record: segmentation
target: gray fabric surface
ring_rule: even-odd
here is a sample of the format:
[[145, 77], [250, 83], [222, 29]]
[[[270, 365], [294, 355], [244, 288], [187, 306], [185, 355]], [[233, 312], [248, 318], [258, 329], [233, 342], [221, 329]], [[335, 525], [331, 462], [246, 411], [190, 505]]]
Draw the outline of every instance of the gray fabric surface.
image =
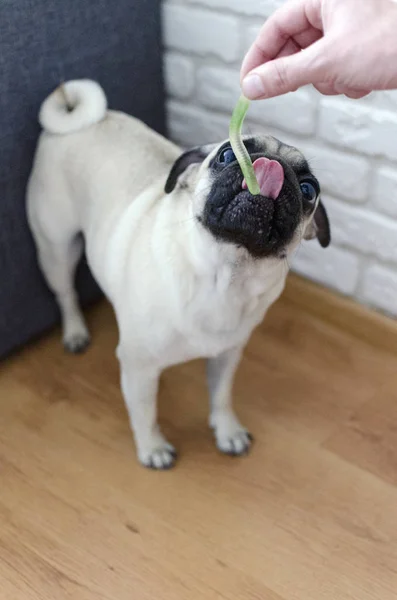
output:
[[[162, 80], [159, 0], [70, 0], [63, 2], [56, 0], [1, 0], [0, 5], [0, 247], [0, 357], [54, 325], [59, 317], [55, 303], [38, 270], [33, 244], [27, 225], [25, 213], [25, 188], [39, 131], [37, 117], [39, 106], [48, 93], [62, 80], [78, 78], [93, 78], [104, 87], [111, 108], [125, 111], [143, 120], [157, 131], [164, 133], [164, 98]], [[78, 273], [78, 289], [85, 304], [98, 298], [99, 292], [83, 261]]]

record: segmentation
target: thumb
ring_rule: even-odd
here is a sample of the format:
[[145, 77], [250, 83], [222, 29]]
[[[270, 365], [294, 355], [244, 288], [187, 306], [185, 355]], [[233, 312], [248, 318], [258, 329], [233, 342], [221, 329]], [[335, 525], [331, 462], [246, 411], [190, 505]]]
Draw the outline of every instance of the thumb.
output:
[[325, 62], [327, 55], [325, 44], [320, 40], [309, 47], [294, 54], [269, 61], [259, 67], [248, 73], [242, 82], [242, 89], [243, 93], [248, 99], [253, 100], [275, 97], [295, 90], [302, 86], [323, 80], [327, 77]]

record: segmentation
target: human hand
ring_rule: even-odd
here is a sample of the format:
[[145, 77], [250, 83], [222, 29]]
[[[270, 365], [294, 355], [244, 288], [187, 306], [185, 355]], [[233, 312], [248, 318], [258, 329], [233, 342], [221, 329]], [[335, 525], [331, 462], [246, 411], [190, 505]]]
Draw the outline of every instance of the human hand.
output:
[[391, 0], [290, 0], [265, 22], [256, 40], [246, 55], [241, 70], [241, 82], [244, 95], [251, 100], [277, 96], [295, 90], [303, 85], [312, 84], [322, 93], [328, 95], [344, 94], [353, 98], [360, 98], [374, 90], [397, 89], [397, 5]]

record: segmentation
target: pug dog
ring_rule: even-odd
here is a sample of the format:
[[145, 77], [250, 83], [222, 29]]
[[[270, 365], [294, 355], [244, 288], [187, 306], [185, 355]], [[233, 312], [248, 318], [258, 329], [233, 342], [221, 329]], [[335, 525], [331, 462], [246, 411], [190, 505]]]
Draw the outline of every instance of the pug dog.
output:
[[254, 196], [249, 192], [229, 140], [184, 151], [131, 116], [107, 109], [106, 95], [97, 83], [86, 79], [66, 82], [45, 100], [38, 115], [43, 131], [39, 140], [27, 193], [27, 211], [41, 269], [58, 302], [62, 318], [64, 347], [71, 352], [81, 352], [89, 344], [89, 335], [74, 287], [74, 272], [83, 250], [83, 238], [89, 267], [115, 310], [119, 331], [117, 354], [121, 370], [121, 387], [134, 434], [139, 461], [148, 468], [167, 469], [174, 465], [177, 452], [161, 432], [157, 418], [157, 393], [160, 374], [166, 367], [201, 357], [207, 358], [210, 401], [210, 423], [219, 451], [233, 456], [247, 454], [253, 437], [239, 421], [232, 407], [232, 388], [234, 375], [249, 336], [284, 289], [290, 258], [302, 239], [316, 238], [324, 248], [331, 242], [327, 215], [320, 198], [320, 185], [300, 151], [269, 136], [246, 136], [244, 142], [252, 160], [261, 194]]

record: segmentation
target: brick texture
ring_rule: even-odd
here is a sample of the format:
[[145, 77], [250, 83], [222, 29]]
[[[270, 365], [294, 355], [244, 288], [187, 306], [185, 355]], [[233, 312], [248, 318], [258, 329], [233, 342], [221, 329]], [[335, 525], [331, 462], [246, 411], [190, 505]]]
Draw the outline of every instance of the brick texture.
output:
[[[266, 102], [252, 104], [250, 110], [250, 120], [266, 125], [272, 126], [303, 135], [310, 135], [314, 133], [315, 127], [315, 121], [316, 103], [312, 93], [307, 89], [302, 89], [294, 93], [286, 95], [277, 99], [271, 99]], [[231, 112], [240, 94], [239, 77], [239, 71], [216, 67], [204, 67], [198, 70], [197, 77], [198, 100], [204, 106], [222, 111]]]
[[166, 54], [164, 61], [164, 72], [168, 95], [180, 99], [185, 99], [191, 97], [195, 83], [195, 73], [194, 62], [189, 58], [170, 52]]
[[[342, 97], [332, 98], [322, 97], [309, 87], [277, 99], [251, 104], [246, 125], [251, 132], [269, 132], [303, 151], [322, 186], [324, 202], [330, 215], [333, 237], [332, 247], [324, 251], [314, 242], [303, 243], [293, 262], [293, 268], [298, 272], [387, 313], [397, 316], [397, 91], [374, 93], [359, 102]], [[165, 75], [168, 93], [168, 116], [170, 136], [184, 147], [226, 139], [231, 111], [240, 93], [239, 69], [245, 52], [254, 39], [264, 21], [285, 0], [164, 0]]]
[[375, 182], [373, 191], [371, 195], [372, 202], [375, 208], [381, 212], [397, 220], [397, 169], [386, 166], [378, 169], [375, 175]]
[[363, 279], [363, 290], [361, 296], [362, 300], [374, 307], [382, 310], [391, 315], [395, 315], [396, 311], [397, 285], [397, 272], [380, 264], [371, 264], [367, 266]]
[[[241, 0], [237, 1], [229, 0], [199, 0], [199, 3], [204, 6], [211, 8], [215, 8], [222, 9], [222, 12], [227, 11], [234, 12], [247, 15], [267, 17], [275, 10], [283, 4], [283, 0]], [[197, 0], [187, 0], [192, 4], [197, 4]]]
[[297, 252], [292, 264], [295, 271], [302, 274], [315, 281], [320, 282], [341, 292], [348, 295], [353, 295], [357, 290], [359, 279], [360, 259], [354, 252], [333, 246], [324, 251], [314, 240], [307, 243], [303, 243]]
[[234, 61], [239, 57], [240, 38], [239, 25], [237, 17], [218, 14], [197, 8], [173, 4], [164, 6], [164, 36], [166, 45], [176, 50], [204, 56], [216, 56], [228, 63]]

